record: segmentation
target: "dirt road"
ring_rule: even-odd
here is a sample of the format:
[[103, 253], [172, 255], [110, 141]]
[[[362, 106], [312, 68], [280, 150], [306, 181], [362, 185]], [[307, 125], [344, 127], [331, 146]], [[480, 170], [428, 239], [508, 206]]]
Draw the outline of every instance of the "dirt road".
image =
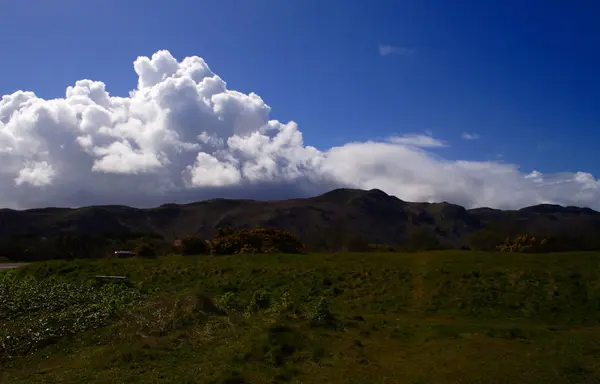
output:
[[25, 263], [0, 263], [0, 270], [17, 268], [23, 266], [28, 265]]

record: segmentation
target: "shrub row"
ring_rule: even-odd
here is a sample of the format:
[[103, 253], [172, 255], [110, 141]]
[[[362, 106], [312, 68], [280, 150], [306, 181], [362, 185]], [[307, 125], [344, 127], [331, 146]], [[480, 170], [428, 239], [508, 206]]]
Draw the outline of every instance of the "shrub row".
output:
[[304, 248], [303, 244], [294, 236], [286, 231], [273, 229], [259, 228], [251, 229], [224, 227], [226, 228], [219, 228], [211, 241], [208, 241], [196, 235], [188, 236], [182, 239], [182, 252], [189, 255], [194, 254], [205, 254], [210, 253], [222, 255], [231, 254], [256, 253], [301, 253]]
[[536, 253], [552, 252], [568, 250], [572, 246], [568, 239], [563, 239], [551, 236], [541, 237], [537, 237], [530, 234], [523, 234], [512, 238], [508, 238], [501, 244], [497, 246], [497, 249], [502, 252]]

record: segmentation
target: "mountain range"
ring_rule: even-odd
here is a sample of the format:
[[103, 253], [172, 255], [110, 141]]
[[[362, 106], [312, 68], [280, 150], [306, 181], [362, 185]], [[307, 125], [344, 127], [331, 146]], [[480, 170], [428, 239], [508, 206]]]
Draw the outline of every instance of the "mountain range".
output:
[[291, 232], [305, 243], [319, 246], [358, 240], [372, 244], [401, 245], [411, 241], [411, 236], [426, 233], [445, 247], [464, 247], [476, 233], [494, 234], [492, 242], [500, 241], [503, 237], [525, 232], [537, 235], [596, 236], [600, 231], [600, 213], [588, 208], [568, 207], [546, 204], [532, 206], [517, 210], [502, 210], [487, 208], [466, 209], [461, 206], [445, 202], [439, 203], [406, 202], [378, 190], [336, 189], [316, 197], [273, 201], [221, 199], [214, 199], [186, 204], [166, 204], [154, 208], [142, 209], [123, 206], [94, 206], [78, 208], [49, 208], [22, 210], [0, 209], [0, 237], [19, 236], [51, 236], [63, 232], [102, 234], [151, 234], [170, 240], [191, 234], [211, 237], [216, 228], [227, 226], [248, 228], [259, 227], [277, 228]]

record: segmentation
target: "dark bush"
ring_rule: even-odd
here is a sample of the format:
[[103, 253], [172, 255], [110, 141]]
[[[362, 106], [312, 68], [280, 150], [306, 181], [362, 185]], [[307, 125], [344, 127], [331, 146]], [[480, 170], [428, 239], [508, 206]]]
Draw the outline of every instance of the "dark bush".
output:
[[408, 238], [406, 246], [407, 246], [408, 250], [417, 251], [428, 251], [441, 249], [442, 247], [434, 231], [427, 228], [417, 228], [411, 232]]
[[206, 254], [210, 253], [211, 249], [210, 244], [203, 238], [197, 235], [192, 235], [186, 237], [182, 239], [181, 247], [184, 255], [195, 255]]
[[145, 243], [140, 243], [135, 247], [134, 251], [138, 257], [147, 258], [155, 258], [157, 255], [155, 248], [150, 245], [151, 244]]
[[211, 243], [212, 253], [220, 254], [259, 253], [301, 253], [304, 247], [296, 237], [286, 231], [260, 228], [252, 229], [219, 228]]
[[496, 250], [497, 246], [505, 240], [507, 236], [503, 232], [490, 230], [491, 229], [481, 229], [471, 233], [467, 238], [466, 241], [469, 247], [475, 250], [480, 251], [492, 251]]
[[345, 245], [346, 250], [350, 252], [366, 252], [371, 250], [370, 246], [369, 248], [369, 244], [362, 236], [358, 235], [355, 235], [357, 236], [353, 236], [348, 239]]

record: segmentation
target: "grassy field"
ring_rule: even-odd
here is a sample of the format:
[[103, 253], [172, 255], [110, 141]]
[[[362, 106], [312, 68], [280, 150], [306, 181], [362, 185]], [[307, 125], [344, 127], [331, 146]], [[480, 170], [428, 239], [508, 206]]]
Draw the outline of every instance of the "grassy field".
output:
[[[0, 383], [438, 383], [600, 383], [600, 253], [580, 253], [532, 255], [448, 251], [407, 254], [370, 254], [246, 255], [219, 257], [169, 257], [145, 260], [58, 261], [31, 265], [0, 274]], [[132, 285], [97, 287], [87, 281], [97, 274], [128, 275]]]

